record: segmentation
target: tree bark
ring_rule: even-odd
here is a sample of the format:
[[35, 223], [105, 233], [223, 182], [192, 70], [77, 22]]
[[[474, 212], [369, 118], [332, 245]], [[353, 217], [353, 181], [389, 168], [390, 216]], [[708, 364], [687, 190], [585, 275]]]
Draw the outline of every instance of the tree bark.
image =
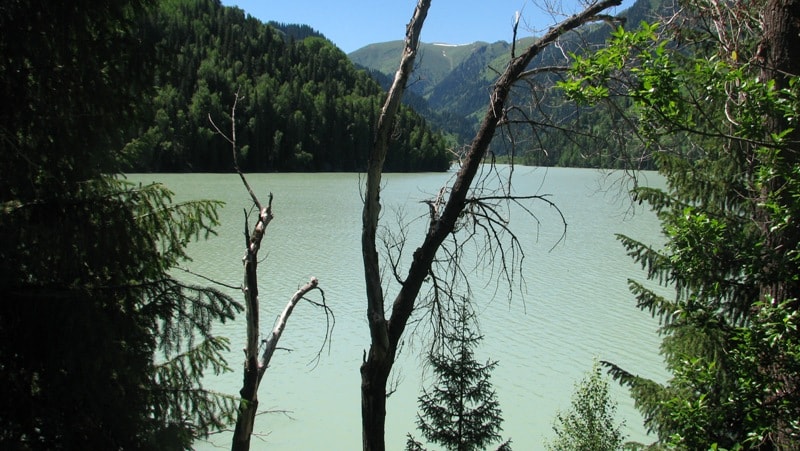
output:
[[237, 157], [235, 115], [239, 96], [237, 91], [231, 111], [231, 136], [227, 136], [218, 128], [209, 115], [209, 120], [216, 131], [232, 145], [234, 167], [258, 211], [259, 215], [252, 232], [248, 232], [248, 225], [245, 221], [246, 254], [243, 258], [244, 270], [244, 279], [242, 289], [245, 299], [247, 330], [247, 341], [244, 350], [245, 356], [243, 382], [240, 392], [240, 402], [231, 447], [232, 451], [249, 451], [258, 405], [257, 393], [261, 381], [267, 369], [289, 317], [297, 303], [309, 292], [318, 288], [318, 280], [314, 277], [294, 294], [282, 312], [269, 337], [265, 341], [263, 352], [259, 361], [259, 327], [258, 253], [267, 227], [273, 218], [272, 209], [273, 194], [269, 194], [267, 207], [263, 206], [238, 165]]
[[367, 300], [367, 314], [371, 340], [369, 351], [361, 366], [362, 426], [362, 442], [365, 450], [385, 450], [384, 433], [386, 409], [386, 385], [395, 358], [396, 344], [390, 344], [384, 310], [384, 297], [380, 274], [379, 259], [376, 243], [376, 238], [380, 209], [380, 186], [383, 167], [388, 149], [389, 139], [408, 79], [413, 69], [422, 28], [431, 0], [420, 0], [407, 27], [404, 49], [399, 67], [379, 116], [374, 141], [369, 155], [364, 206], [362, 218], [362, 253], [364, 265]]
[[[800, 75], [800, 0], [769, 0], [763, 9], [762, 18], [763, 37], [759, 47], [758, 57], [762, 66], [760, 78], [765, 81], [774, 80], [776, 90], [788, 88], [788, 77]], [[794, 126], [794, 130], [787, 136], [778, 159], [770, 164], [783, 166], [783, 170], [763, 186], [761, 195], [764, 200], [780, 192], [786, 181], [786, 176], [791, 168], [800, 163], [800, 150], [798, 146], [800, 139], [800, 128], [789, 123], [786, 117], [778, 114], [774, 114], [765, 118], [767, 129], [767, 143], [771, 140], [770, 135], [780, 133]], [[770, 297], [778, 303], [791, 299], [800, 299], [800, 282], [789, 283], [790, 277], [784, 277], [781, 272], [789, 266], [777, 261], [768, 268], [769, 273], [776, 273], [773, 283], [768, 283], [762, 290], [762, 294]], [[800, 226], [796, 220], [788, 227], [777, 233], [771, 230], [771, 220], [767, 212], [762, 222], [762, 228], [767, 238], [767, 249], [782, 250], [784, 254], [795, 247], [800, 239]], [[781, 195], [779, 199], [783, 205], [791, 205], [792, 199]]]
[[[763, 36], [757, 55], [762, 66], [760, 77], [763, 81], [774, 81], [775, 90], [789, 88], [789, 77], [800, 75], [800, 0], [768, 0], [763, 10], [762, 17]], [[768, 211], [761, 211], [761, 227], [766, 239], [766, 249], [779, 257], [771, 259], [764, 270], [767, 274], [766, 282], [761, 288], [761, 297], [777, 304], [790, 301], [792, 309], [800, 308], [800, 282], [793, 279], [794, 266], [789, 255], [797, 247], [800, 240], [800, 224], [795, 218], [783, 228], [773, 229], [773, 219]], [[793, 191], [782, 189], [792, 175], [792, 169], [800, 163], [800, 129], [778, 113], [765, 118], [767, 131], [766, 142], [771, 140], [770, 135], [781, 133], [789, 128], [794, 127], [780, 147], [780, 156], [766, 163], [767, 167], [777, 168], [775, 176], [762, 186], [761, 200], [774, 199], [784, 206], [791, 206], [796, 200], [791, 198]], [[777, 364], [769, 364], [765, 370], [775, 381], [780, 381], [782, 388], [772, 395], [777, 399], [788, 393], [796, 393], [800, 384], [800, 377]], [[778, 416], [771, 439], [778, 449], [795, 449], [797, 445], [792, 437], [791, 419]]]
[[247, 331], [247, 341], [245, 349], [244, 379], [240, 393], [241, 399], [231, 449], [235, 451], [248, 451], [258, 405], [257, 392], [262, 374], [258, 361], [259, 311], [257, 268], [258, 262], [258, 252], [267, 226], [273, 217], [271, 211], [272, 195], [270, 195], [268, 207], [262, 207], [258, 201], [254, 199], [259, 209], [260, 213], [252, 234], [245, 233], [247, 237], [247, 251], [243, 259], [245, 272], [244, 283], [242, 290], [245, 296]]
[[367, 291], [367, 315], [371, 338], [371, 345], [361, 365], [362, 419], [362, 438], [364, 451], [385, 451], [386, 386], [394, 361], [398, 345], [414, 307], [421, 287], [430, 270], [436, 253], [445, 239], [454, 229], [459, 216], [465, 207], [467, 195], [493, 138], [498, 125], [504, 116], [504, 107], [512, 86], [522, 75], [534, 57], [563, 34], [596, 18], [598, 13], [610, 7], [619, 5], [622, 0], [605, 0], [592, 5], [582, 12], [567, 19], [551, 29], [541, 38], [512, 60], [494, 85], [487, 110], [478, 133], [473, 140], [463, 163], [451, 188], [449, 197], [441, 214], [431, 218], [427, 233], [421, 246], [415, 250], [408, 274], [393, 302], [389, 321], [385, 318], [384, 301], [376, 243], [376, 233], [380, 208], [379, 194], [381, 175], [388, 145], [389, 132], [415, 58], [421, 28], [431, 0], [420, 0], [407, 30], [404, 50], [398, 70], [379, 119], [375, 141], [369, 157], [362, 225], [362, 245]]
[[272, 218], [271, 210], [272, 196], [270, 195], [269, 206], [264, 208], [250, 238], [247, 253], [244, 259], [245, 273], [245, 283], [243, 290], [246, 299], [247, 317], [247, 341], [243, 385], [240, 391], [241, 398], [231, 447], [233, 451], [249, 451], [258, 404], [258, 389], [289, 318], [294, 308], [307, 293], [318, 288], [318, 280], [314, 276], [294, 294], [285, 307], [264, 344], [264, 349], [259, 361], [258, 355], [259, 339], [257, 268], [257, 255], [266, 226]]

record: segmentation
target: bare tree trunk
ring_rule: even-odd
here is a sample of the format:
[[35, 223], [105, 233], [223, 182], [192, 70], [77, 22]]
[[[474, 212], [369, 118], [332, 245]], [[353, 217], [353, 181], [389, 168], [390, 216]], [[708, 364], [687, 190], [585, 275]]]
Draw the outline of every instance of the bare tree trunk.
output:
[[[248, 347], [245, 351], [247, 355], [245, 363], [244, 381], [240, 394], [241, 398], [238, 415], [231, 448], [234, 451], [244, 451], [249, 450], [258, 405], [257, 392], [261, 381], [267, 369], [289, 317], [297, 303], [309, 292], [318, 288], [318, 280], [313, 277], [294, 294], [285, 307], [270, 335], [265, 341], [264, 348], [260, 360], [249, 354], [249, 339]], [[258, 332], [258, 322], [252, 323], [248, 315], [248, 337], [252, 329]], [[256, 346], [255, 353], [259, 352]]]
[[257, 392], [263, 372], [258, 362], [259, 310], [257, 269], [258, 259], [258, 252], [266, 227], [272, 219], [271, 206], [272, 198], [270, 194], [269, 206], [263, 209], [256, 200], [260, 213], [252, 234], [247, 235], [247, 250], [244, 259], [245, 278], [242, 290], [245, 296], [247, 328], [247, 341], [245, 349], [245, 358], [243, 386], [240, 391], [241, 400], [231, 449], [235, 451], [248, 451], [258, 405]]
[[391, 344], [384, 312], [384, 298], [380, 275], [379, 258], [376, 243], [376, 235], [380, 210], [380, 186], [383, 167], [387, 152], [390, 134], [409, 77], [412, 71], [423, 23], [430, 5], [430, 0], [420, 0], [407, 27], [404, 50], [399, 67], [379, 117], [374, 142], [369, 156], [362, 224], [362, 253], [364, 264], [367, 298], [367, 313], [371, 339], [369, 354], [364, 360], [361, 367], [362, 419], [362, 442], [365, 450], [385, 450], [384, 431], [386, 411], [386, 385], [395, 357], [397, 343]]
[[422, 25], [431, 1], [420, 0], [411, 21], [407, 27], [404, 53], [379, 119], [375, 141], [369, 157], [362, 225], [362, 249], [367, 289], [367, 314], [371, 338], [371, 345], [361, 365], [362, 417], [362, 438], [364, 451], [385, 451], [386, 386], [395, 358], [398, 345], [414, 307], [423, 282], [428, 275], [436, 253], [445, 239], [454, 229], [459, 216], [464, 209], [468, 192], [483, 160], [499, 123], [504, 116], [504, 107], [512, 86], [522, 75], [534, 57], [563, 34], [594, 19], [598, 13], [610, 7], [619, 5], [622, 0], [605, 0], [592, 5], [582, 12], [567, 19], [556, 26], [519, 56], [513, 58], [494, 86], [488, 107], [479, 131], [472, 142], [461, 168], [451, 188], [449, 197], [442, 211], [432, 213], [428, 230], [422, 245], [415, 250], [408, 274], [392, 305], [390, 319], [386, 321], [376, 240], [376, 233], [380, 208], [379, 192], [382, 169], [388, 146], [388, 136], [415, 57]]
[[[235, 114], [239, 96], [237, 91], [231, 111], [231, 133], [229, 137], [221, 131], [209, 116], [209, 120], [216, 131], [230, 143], [232, 148], [234, 166], [259, 213], [258, 218], [251, 233], [248, 229], [247, 219], [244, 228], [246, 251], [243, 261], [244, 267], [244, 279], [242, 289], [245, 299], [247, 330], [247, 341], [244, 350], [245, 355], [243, 384], [240, 390], [240, 401], [231, 449], [235, 451], [249, 451], [258, 405], [257, 391], [267, 369], [289, 317], [297, 304], [308, 292], [318, 289], [318, 280], [314, 277], [295, 292], [279, 317], [270, 335], [264, 341], [264, 348], [259, 359], [260, 340], [258, 273], [258, 254], [267, 227], [273, 218], [272, 209], [273, 194], [269, 194], [267, 206], [263, 206], [238, 165], [236, 142]], [[322, 307], [328, 308], [324, 305], [324, 293]]]

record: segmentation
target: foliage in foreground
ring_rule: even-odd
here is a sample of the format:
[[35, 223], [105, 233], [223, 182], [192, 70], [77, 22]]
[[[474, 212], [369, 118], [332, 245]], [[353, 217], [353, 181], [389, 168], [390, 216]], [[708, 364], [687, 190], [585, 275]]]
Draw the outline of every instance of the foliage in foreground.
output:
[[553, 427], [556, 437], [552, 442], [547, 443], [547, 449], [554, 451], [579, 451], [583, 450], [604, 451], [612, 451], [621, 449], [623, 444], [624, 436], [620, 429], [625, 423], [617, 423], [615, 419], [616, 403], [609, 397], [609, 381], [602, 375], [599, 363], [595, 362], [591, 371], [575, 386], [570, 409], [565, 412], [558, 412]]
[[169, 270], [185, 257], [184, 245], [216, 223], [214, 202], [173, 204], [169, 193], [162, 185], [134, 186], [111, 178], [82, 183], [77, 192], [6, 207], [0, 219], [0, 229], [7, 240], [0, 250], [4, 299], [0, 313], [2, 372], [0, 383], [4, 405], [0, 412], [3, 426], [0, 442], [15, 446], [108, 447], [164, 448], [185, 447], [195, 438], [228, 424], [234, 400], [202, 389], [201, 379], [206, 369], [218, 373], [229, 369], [220, 354], [228, 349], [227, 340], [211, 334], [211, 323], [232, 319], [239, 306], [217, 290], [186, 284], [169, 276]]
[[[582, 102], [608, 102], [621, 95], [633, 102], [632, 132], [652, 155], [667, 182], [667, 189], [635, 188], [635, 198], [650, 205], [660, 218], [666, 242], [657, 249], [626, 236], [619, 237], [631, 257], [641, 264], [650, 283], [628, 282], [639, 307], [661, 320], [662, 350], [671, 379], [661, 384], [609, 363], [613, 375], [630, 389], [649, 429], [659, 435], [658, 444], [686, 449], [796, 449], [800, 443], [800, 393], [797, 389], [800, 351], [798, 307], [800, 263], [800, 181], [797, 119], [800, 108], [800, 73], [797, 62], [798, 35], [774, 33], [784, 19], [797, 25], [798, 2], [734, 2], [723, 10], [713, 9], [708, 2], [694, 2], [671, 21], [675, 29], [645, 24], [637, 31], [617, 30], [607, 48], [577, 60], [572, 77], [560, 85], [570, 96]], [[654, 284], [675, 290], [672, 299]]]
[[173, 269], [187, 259], [186, 244], [211, 233], [217, 222], [216, 201], [174, 203], [171, 192], [161, 185], [135, 186], [113, 176], [124, 157], [118, 151], [139, 115], [135, 103], [149, 86], [148, 46], [135, 26], [148, 11], [148, 1], [23, 2], [14, 0], [0, 4], [1, 91], [7, 105], [0, 112], [0, 294], [0, 449], [185, 449], [196, 439], [227, 424], [234, 407], [231, 398], [205, 390], [200, 383], [204, 372], [220, 373], [228, 368], [222, 357], [228, 341], [212, 334], [211, 324], [232, 319], [240, 306], [216, 290], [187, 284], [170, 276]]

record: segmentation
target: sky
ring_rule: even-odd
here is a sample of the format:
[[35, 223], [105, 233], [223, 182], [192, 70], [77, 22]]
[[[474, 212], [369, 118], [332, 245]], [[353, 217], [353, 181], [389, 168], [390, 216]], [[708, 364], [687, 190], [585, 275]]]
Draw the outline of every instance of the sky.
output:
[[[369, 44], [403, 39], [406, 25], [409, 21], [416, 5], [416, 0], [345, 0], [341, 1], [307, 0], [222, 0], [223, 5], [239, 7], [248, 14], [264, 22], [273, 21], [283, 23], [308, 25], [320, 32], [348, 54]], [[581, 0], [433, 0], [423, 28], [422, 41], [428, 43], [466, 44], [478, 41], [493, 42], [501, 40], [510, 41], [515, 13], [520, 10], [521, 16], [518, 37], [522, 37], [539, 34], [563, 18], [546, 12], [545, 4], [554, 5], [555, 10], [565, 11], [568, 15], [581, 11]], [[634, 0], [623, 0], [622, 6], [612, 9], [611, 13], [620, 12], [633, 4]]]

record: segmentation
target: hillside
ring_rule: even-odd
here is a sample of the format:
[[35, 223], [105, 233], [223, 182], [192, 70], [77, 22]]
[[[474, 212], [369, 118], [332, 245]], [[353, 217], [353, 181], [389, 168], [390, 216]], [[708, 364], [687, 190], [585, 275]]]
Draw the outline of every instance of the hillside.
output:
[[[508, 53], [509, 44], [501, 41], [493, 44], [482, 42], [475, 42], [470, 44], [456, 45], [437, 43], [421, 43], [414, 75], [415, 80], [409, 87], [413, 92], [426, 98], [430, 96], [435, 89], [458, 69], [462, 69], [465, 63], [472, 61], [480, 55], [487, 56], [494, 58]], [[349, 58], [356, 64], [387, 75], [392, 74], [396, 71], [403, 46], [403, 41], [398, 40], [368, 45], [349, 54]]]
[[[383, 97], [380, 85], [365, 71], [356, 68], [342, 51], [308, 26], [263, 23], [237, 8], [223, 7], [218, 0], [162, 0], [157, 11], [144, 26], [156, 41], [157, 57], [156, 96], [144, 99], [142, 110], [151, 117], [150, 126], [130, 133], [136, 137], [125, 149], [130, 156], [129, 171], [230, 171], [233, 167], [230, 144], [212, 130], [209, 115], [223, 130], [230, 131], [230, 113], [237, 91], [240, 99], [236, 113], [237, 141], [242, 169], [249, 171], [356, 171], [365, 168], [367, 151], [372, 139], [372, 131]], [[398, 116], [397, 132], [385, 164], [388, 171], [442, 171], [450, 166], [444, 138], [432, 130], [427, 121], [406, 106]]]
[[[432, 124], [455, 137], [461, 143], [467, 143], [472, 139], [487, 104], [487, 95], [494, 80], [504, 67], [510, 57], [511, 45], [503, 40], [493, 43], [479, 42], [463, 45], [424, 43], [420, 45], [420, 57], [415, 70], [416, 80], [408, 87], [412, 95], [405, 99], [425, 116]], [[514, 152], [527, 158], [527, 163], [560, 166], [614, 166], [614, 156], [586, 153], [588, 143], [581, 139], [568, 136], [561, 130], [568, 128], [576, 128], [600, 130], [612, 126], [612, 121], [598, 110], [577, 111], [574, 105], [565, 104], [553, 87], [557, 76], [547, 74], [529, 78], [530, 85], [516, 92], [513, 104], [529, 112], [519, 120], [533, 121], [539, 125], [538, 130], [531, 130], [531, 126], [520, 126], [515, 129], [516, 143]], [[569, 62], [565, 55], [601, 45], [609, 35], [611, 28], [604, 23], [582, 28], [563, 37], [558, 48], [551, 46], [532, 62], [531, 68], [554, 65], [567, 66]], [[349, 58], [356, 64], [390, 77], [394, 73], [402, 47], [401, 40], [368, 45], [349, 54]], [[627, 27], [636, 26], [644, 20], [652, 21], [666, 8], [664, 0], [639, 0], [621, 14]], [[518, 49], [527, 46], [536, 38], [526, 37], [517, 42]], [[511, 148], [495, 146], [494, 152], [501, 155], [510, 152]], [[530, 102], [535, 99], [535, 108]]]
[[[474, 115], [481, 105], [485, 105], [485, 93], [493, 78], [490, 65], [493, 61], [507, 57], [510, 45], [502, 40], [495, 43], [478, 42], [462, 45], [453, 45], [437, 43], [421, 43], [413, 80], [406, 94], [406, 102], [422, 113], [427, 119], [445, 132], [457, 137], [460, 142], [470, 139], [475, 130], [476, 122]], [[396, 69], [403, 46], [403, 41], [390, 41], [390, 42], [371, 44], [351, 53], [347, 56], [357, 65], [378, 73], [373, 75], [387, 88]]]

